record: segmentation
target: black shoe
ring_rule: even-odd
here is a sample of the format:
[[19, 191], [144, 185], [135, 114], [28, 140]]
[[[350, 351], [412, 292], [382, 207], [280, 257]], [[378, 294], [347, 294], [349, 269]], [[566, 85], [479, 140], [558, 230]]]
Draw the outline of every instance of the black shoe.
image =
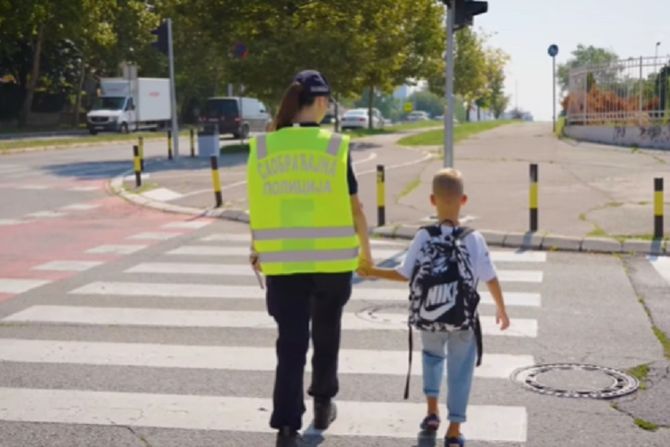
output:
[[303, 446], [302, 438], [298, 432], [288, 427], [284, 427], [278, 431], [276, 439], [276, 447], [299, 447]]
[[326, 430], [332, 422], [336, 419], [337, 415], [337, 409], [335, 403], [329, 400], [325, 401], [320, 401], [314, 400], [314, 420], [313, 425], [315, 429], [320, 430]]

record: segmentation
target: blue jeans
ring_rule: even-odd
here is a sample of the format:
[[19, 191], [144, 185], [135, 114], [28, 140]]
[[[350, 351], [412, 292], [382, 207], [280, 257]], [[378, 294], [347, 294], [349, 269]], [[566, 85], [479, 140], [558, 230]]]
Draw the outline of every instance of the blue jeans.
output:
[[449, 332], [433, 332], [421, 331], [423, 349], [422, 353], [423, 365], [423, 376], [424, 394], [428, 397], [439, 398], [441, 382], [444, 375], [444, 364], [446, 358], [447, 368], [447, 398], [448, 420], [455, 423], [461, 423], [466, 421], [466, 413], [477, 355], [476, 340], [473, 329]]

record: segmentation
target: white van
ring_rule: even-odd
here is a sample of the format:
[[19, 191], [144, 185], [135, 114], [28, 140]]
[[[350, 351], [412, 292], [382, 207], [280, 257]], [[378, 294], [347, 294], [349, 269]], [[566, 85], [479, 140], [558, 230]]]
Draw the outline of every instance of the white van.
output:
[[138, 78], [130, 80], [123, 78], [103, 78], [100, 82], [101, 96], [97, 100], [93, 108], [87, 115], [87, 126], [91, 134], [106, 130], [126, 133], [132, 130], [155, 128], [165, 125], [171, 118], [171, 107], [169, 89], [169, 80], [160, 78]]
[[267, 109], [264, 104], [257, 99], [248, 97], [214, 97], [208, 99], [204, 108], [204, 112], [200, 118], [200, 123], [208, 129], [218, 125], [218, 130], [220, 134], [230, 133], [236, 138], [247, 138], [251, 132], [264, 132], [271, 119]]

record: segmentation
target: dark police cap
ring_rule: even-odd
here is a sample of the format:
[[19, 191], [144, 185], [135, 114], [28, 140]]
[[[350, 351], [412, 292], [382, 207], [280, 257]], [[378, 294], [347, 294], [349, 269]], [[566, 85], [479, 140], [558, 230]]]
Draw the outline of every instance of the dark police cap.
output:
[[326, 79], [322, 74], [315, 70], [304, 70], [297, 74], [294, 81], [299, 83], [304, 87], [306, 92], [311, 96], [329, 96], [331, 92], [330, 87]]

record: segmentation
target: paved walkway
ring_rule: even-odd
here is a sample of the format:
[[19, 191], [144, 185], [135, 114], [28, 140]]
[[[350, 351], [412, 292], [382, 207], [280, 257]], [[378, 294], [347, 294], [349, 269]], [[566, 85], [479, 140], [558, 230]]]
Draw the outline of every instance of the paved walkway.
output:
[[[528, 231], [529, 164], [539, 164], [539, 231], [526, 241], [540, 245], [543, 239], [561, 235], [571, 238], [570, 247], [577, 243], [582, 245], [584, 238], [607, 238], [611, 241], [602, 241], [605, 247], [623, 247], [618, 241], [636, 239], [649, 241], [653, 231], [653, 178], [667, 176], [670, 159], [670, 152], [631, 149], [557, 140], [551, 133], [549, 125], [542, 123], [508, 125], [479, 135], [458, 144], [456, 148], [456, 167], [463, 171], [470, 200], [464, 211], [470, 225], [506, 235], [512, 233], [519, 239]], [[385, 135], [356, 140], [352, 153], [360, 183], [360, 194], [372, 226], [376, 221], [375, 165], [384, 164], [387, 170], [387, 222], [414, 226], [421, 223], [433, 213], [429, 202], [430, 184], [433, 173], [443, 165], [438, 147], [406, 148], [397, 145], [398, 135]], [[143, 193], [144, 199], [200, 210], [211, 208], [214, 201], [208, 160], [182, 158], [179, 162], [147, 162], [148, 184], [153, 189]], [[221, 158], [221, 176], [226, 209], [246, 210], [246, 153], [225, 153]], [[133, 190], [132, 180], [125, 183], [126, 190]], [[665, 214], [670, 211], [670, 202], [666, 199]]]

